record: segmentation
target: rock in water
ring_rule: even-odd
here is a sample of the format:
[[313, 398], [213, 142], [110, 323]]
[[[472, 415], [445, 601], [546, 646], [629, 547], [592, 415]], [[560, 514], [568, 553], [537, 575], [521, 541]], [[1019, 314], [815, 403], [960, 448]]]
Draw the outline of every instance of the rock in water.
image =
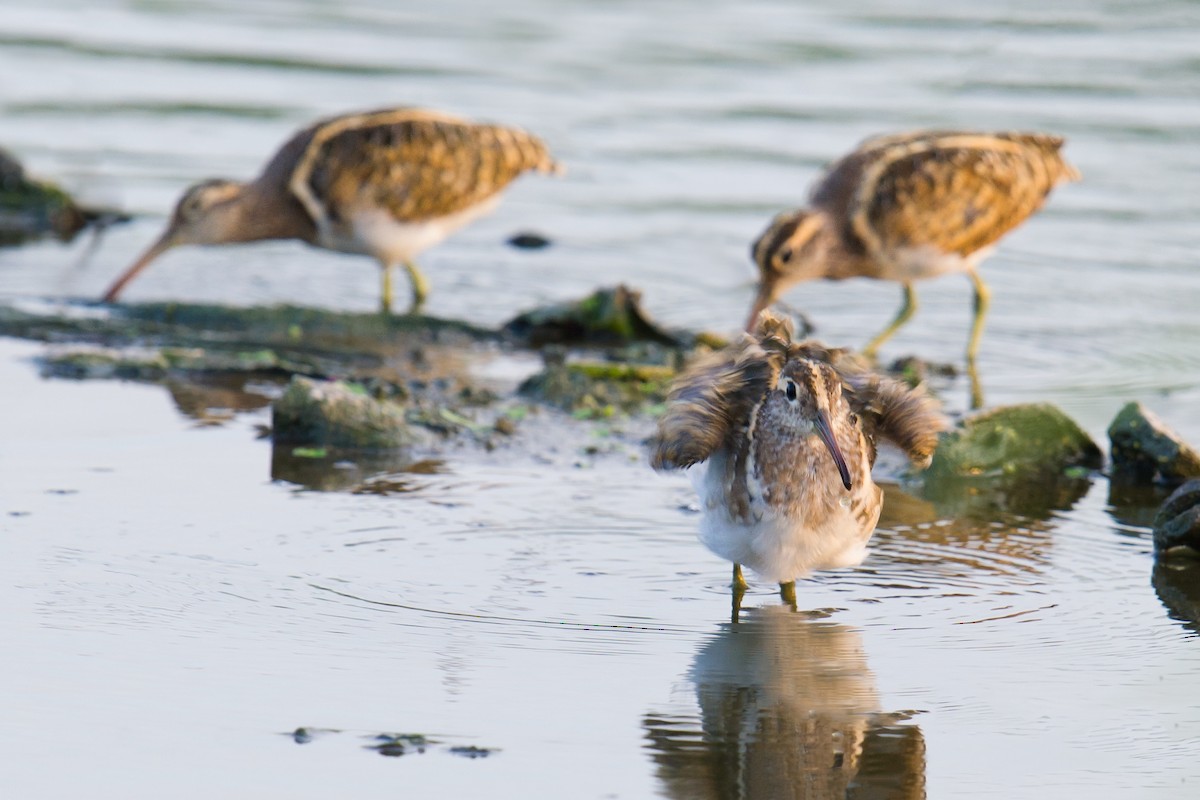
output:
[[273, 431], [276, 444], [304, 445], [318, 447], [369, 449], [377, 450], [401, 448], [412, 444], [414, 438], [407, 424], [404, 409], [392, 402], [376, 400], [362, 390], [340, 382], [317, 381], [294, 375], [286, 390], [273, 404]]
[[62, 241], [70, 241], [82, 229], [90, 225], [104, 226], [130, 219], [127, 214], [110, 210], [85, 208], [79, 205], [63, 190], [54, 184], [30, 178], [18, 160], [5, 150], [0, 149], [0, 245], [14, 245], [52, 235]]
[[1053, 509], [1068, 508], [1087, 491], [1092, 471], [1102, 466], [1103, 456], [1093, 439], [1058, 408], [1044, 403], [998, 407], [968, 418], [956, 429], [942, 435], [930, 467], [921, 476], [920, 496], [935, 503], [941, 513], [957, 516], [992, 515], [1002, 511], [1040, 518]]
[[946, 477], [968, 478], [1058, 476], [1073, 467], [1092, 469], [1102, 466], [1102, 454], [1095, 442], [1071, 419], [1057, 407], [1047, 404], [1026, 404], [995, 408], [968, 418], [960, 428], [943, 435], [927, 473], [927, 480], [934, 481]]
[[612, 288], [601, 288], [579, 301], [558, 303], [524, 312], [506, 323], [503, 329], [506, 334], [537, 347], [555, 343], [581, 344], [613, 346], [637, 342], [654, 342], [673, 347], [681, 346], [679, 339], [653, 322], [641, 305], [641, 292], [622, 285]]
[[1111, 445], [1113, 480], [1141, 483], [1160, 481], [1167, 483], [1177, 483], [1200, 475], [1200, 455], [1157, 416], [1137, 402], [1131, 402], [1120, 411], [1108, 429]]
[[1154, 545], [1156, 553], [1160, 554], [1177, 547], [1188, 547], [1200, 554], [1200, 479], [1193, 479], [1178, 487], [1167, 499], [1156, 515], [1153, 524]]

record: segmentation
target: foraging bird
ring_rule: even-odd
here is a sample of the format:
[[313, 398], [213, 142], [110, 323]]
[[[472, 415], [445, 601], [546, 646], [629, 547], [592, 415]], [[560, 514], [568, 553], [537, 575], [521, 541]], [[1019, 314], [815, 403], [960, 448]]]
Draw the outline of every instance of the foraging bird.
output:
[[297, 239], [325, 249], [373, 256], [383, 268], [382, 307], [388, 312], [392, 300], [391, 267], [402, 263], [411, 279], [414, 311], [422, 304], [428, 292], [427, 282], [412, 260], [417, 254], [493, 208], [505, 186], [527, 170], [559, 174], [561, 169], [539, 139], [519, 129], [470, 122], [435, 111], [401, 108], [327, 118], [303, 129], [284, 144], [254, 181], [207, 180], [189, 188], [180, 199], [165, 232], [108, 288], [103, 301], [113, 302], [127, 283], [165, 251], [182, 244], [226, 244], [272, 239]]
[[690, 468], [702, 502], [701, 541], [715, 553], [733, 563], [734, 617], [746, 587], [741, 564], [779, 584], [785, 601], [795, 606], [795, 579], [815, 570], [860, 564], [882, 508], [882, 493], [871, 477], [877, 435], [891, 439], [920, 466], [928, 465], [944, 422], [934, 400], [923, 391], [863, 370], [844, 351], [828, 349], [814, 342], [793, 342], [791, 322], [765, 310], [753, 334], [745, 334], [724, 349], [697, 360], [675, 380], [651, 445], [651, 464], [657, 469]]
[[894, 321], [862, 350], [868, 357], [915, 313], [917, 303], [912, 282], [950, 272], [966, 272], [974, 284], [974, 318], [966, 355], [969, 362], [975, 361], [991, 294], [976, 270], [995, 242], [1039, 209], [1055, 185], [1081, 176], [1059, 153], [1063, 138], [1041, 133], [990, 133], [923, 131], [871, 138], [830, 167], [812, 191], [809, 208], [780, 213], [754, 243], [751, 252], [760, 272], [760, 283], [746, 329], [752, 329], [759, 314], [792, 285], [809, 279], [863, 277], [899, 281], [904, 287], [904, 302]]

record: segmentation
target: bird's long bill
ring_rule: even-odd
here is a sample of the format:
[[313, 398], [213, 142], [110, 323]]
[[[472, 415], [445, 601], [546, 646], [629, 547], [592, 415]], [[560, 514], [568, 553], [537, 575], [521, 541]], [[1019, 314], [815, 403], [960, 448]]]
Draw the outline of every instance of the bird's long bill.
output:
[[824, 410], [817, 410], [816, 431], [829, 451], [837, 467], [846, 491], [853, 487], [849, 469], [844, 456], [836, 441], [828, 415]]
[[755, 331], [760, 313], [771, 305], [775, 298], [775, 288], [773, 282], [765, 279], [761, 281], [745, 327], [746, 332], [752, 333]]
[[103, 297], [103, 302], [108, 303], [114, 302], [120, 293], [129, 282], [155, 259], [174, 246], [170, 231], [166, 231], [160, 238], [144, 251], [141, 255], [108, 289]]

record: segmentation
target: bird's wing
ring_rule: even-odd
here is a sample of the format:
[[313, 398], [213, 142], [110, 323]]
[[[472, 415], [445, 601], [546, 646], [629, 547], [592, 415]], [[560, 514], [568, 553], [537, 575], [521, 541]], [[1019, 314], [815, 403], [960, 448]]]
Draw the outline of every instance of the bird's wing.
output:
[[727, 443], [736, 426], [743, 423], [753, 405], [761, 399], [770, 383], [771, 362], [753, 337], [743, 334], [740, 339], [722, 350], [700, 357], [691, 363], [674, 381], [667, 400], [667, 409], [659, 420], [657, 431], [651, 442], [651, 464], [656, 469], [681, 469], [706, 461], [718, 448]]
[[760, 317], [754, 335], [744, 334], [722, 350], [702, 356], [691, 363], [674, 381], [667, 399], [667, 409], [659, 421], [657, 432], [651, 441], [651, 464], [656, 469], [680, 469], [705, 461], [719, 448], [730, 443], [739, 426], [744, 426], [753, 416], [753, 410], [775, 383], [792, 346], [792, 326], [789, 320], [766, 310]]
[[873, 255], [930, 246], [939, 252], [966, 256], [993, 243], [1041, 207], [1048, 193], [1061, 180], [1078, 178], [1078, 173], [1060, 157], [1061, 138], [1043, 134], [990, 134], [932, 131], [874, 138], [834, 165], [813, 191], [812, 203], [846, 221], [843, 235], [847, 242]]
[[866, 371], [838, 369], [843, 379], [846, 395], [852, 409], [862, 422], [864, 432], [874, 439], [882, 437], [891, 441], [903, 450], [913, 463], [921, 467], [928, 466], [939, 439], [938, 434], [947, 428], [947, 422], [940, 409], [939, 403], [922, 387], [912, 388], [898, 380]]
[[342, 222], [357, 209], [386, 209], [398, 220], [418, 222], [464, 210], [489, 199], [525, 170], [555, 171], [559, 169], [541, 140], [519, 129], [471, 123], [440, 113], [411, 109], [402, 109], [339, 117], [317, 125], [289, 180], [289, 187], [317, 222]]

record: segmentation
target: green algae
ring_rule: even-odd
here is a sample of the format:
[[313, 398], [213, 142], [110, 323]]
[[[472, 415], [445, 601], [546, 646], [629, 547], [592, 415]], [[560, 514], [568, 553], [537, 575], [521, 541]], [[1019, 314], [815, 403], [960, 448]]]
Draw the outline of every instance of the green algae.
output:
[[1039, 479], [1048, 476], [1079, 475], [1078, 469], [1099, 469], [1103, 459], [1100, 449], [1082, 428], [1058, 408], [1049, 404], [1026, 404], [1000, 407], [971, 416], [957, 429], [943, 434], [925, 478], [928, 483], [948, 478], [990, 479], [995, 478]]

